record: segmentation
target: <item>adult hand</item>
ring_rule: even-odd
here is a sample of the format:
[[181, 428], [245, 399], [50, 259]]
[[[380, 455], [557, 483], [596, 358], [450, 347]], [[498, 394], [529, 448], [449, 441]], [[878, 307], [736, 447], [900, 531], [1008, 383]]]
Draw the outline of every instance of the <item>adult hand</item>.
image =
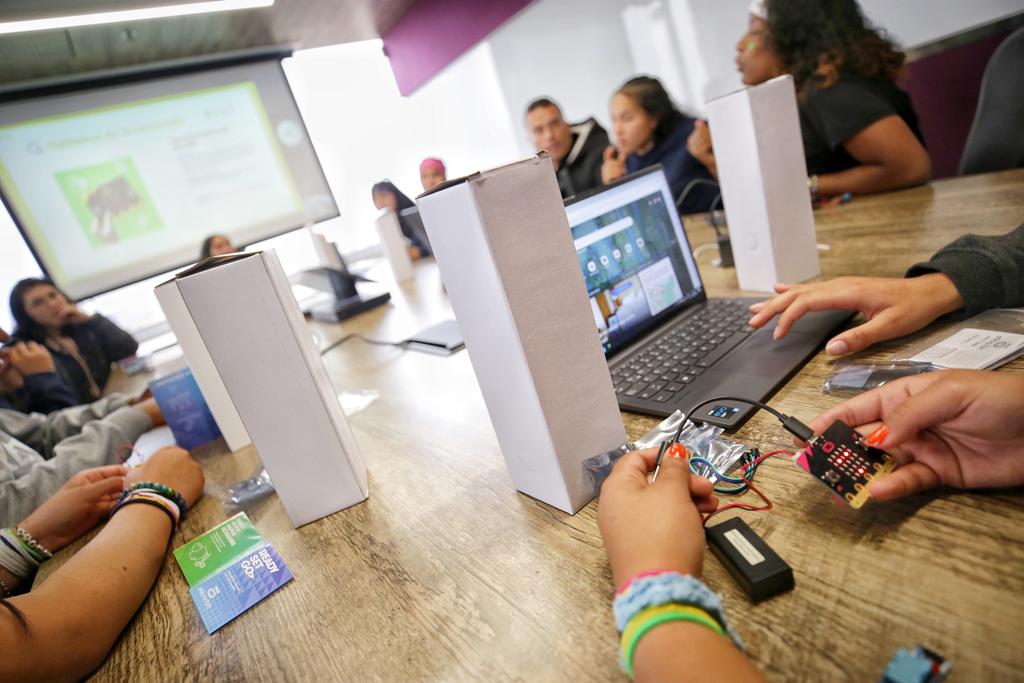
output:
[[717, 170], [713, 147], [709, 128], [706, 122], [698, 119], [694, 124], [694, 128], [687, 140], [687, 148], [691, 155], [696, 159], [717, 177]]
[[24, 376], [43, 373], [54, 372], [55, 368], [53, 359], [46, 347], [34, 341], [18, 343], [6, 348], [7, 360]]
[[88, 322], [93, 317], [80, 310], [76, 304], [69, 302], [65, 308], [62, 314], [64, 324], [71, 324]]
[[190, 508], [201, 497], [204, 484], [204, 476], [201, 468], [186, 450], [175, 446], [159, 449], [145, 461], [142, 466], [131, 470], [126, 477], [126, 482], [130, 485], [141, 481], [159, 483], [169, 486], [182, 495]]
[[690, 475], [688, 464], [683, 458], [664, 457], [657, 481], [649, 484], [648, 475], [653, 469], [657, 458], [657, 448], [629, 453], [622, 457], [602, 486], [598, 510], [598, 522], [617, 586], [644, 570], [673, 570], [699, 577], [701, 573], [705, 539], [700, 512], [713, 512], [717, 507], [712, 484], [704, 479]]
[[906, 377], [855, 397], [826, 412], [808, 425], [818, 434], [838, 419], [864, 432], [872, 432], [867, 442], [888, 452], [900, 463], [896, 471], [872, 482], [869, 489], [872, 496], [881, 500], [894, 499], [942, 485], [963, 488], [1009, 487], [1024, 484], [1024, 375], [989, 371], [949, 370]]
[[73, 476], [52, 496], [19, 525], [48, 550], [55, 552], [82, 536], [107, 516], [116, 504], [123, 489], [127, 468], [119, 464], [80, 471]]
[[917, 331], [941, 316], [962, 308], [963, 301], [953, 282], [944, 274], [935, 273], [913, 278], [881, 278], [843, 277], [827, 281], [796, 285], [779, 284], [775, 285], [777, 296], [751, 306], [752, 317], [748, 324], [759, 329], [775, 316], [781, 315], [774, 333], [775, 340], [783, 338], [795, 322], [808, 312], [834, 309], [860, 311], [868, 321], [842, 333], [828, 342], [826, 352], [831, 355], [840, 355], [863, 349], [877, 342], [902, 336]]
[[601, 169], [601, 179], [603, 184], [608, 184], [613, 182], [626, 175], [626, 166], [625, 155], [618, 149], [614, 146], [608, 145], [603, 154], [603, 161]]

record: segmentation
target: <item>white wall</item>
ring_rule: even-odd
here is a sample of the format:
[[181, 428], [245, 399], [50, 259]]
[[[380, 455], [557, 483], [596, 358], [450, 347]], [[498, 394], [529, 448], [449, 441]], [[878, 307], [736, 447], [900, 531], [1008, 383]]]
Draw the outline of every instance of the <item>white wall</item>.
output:
[[377, 241], [373, 223], [378, 212], [371, 203], [371, 184], [388, 177], [412, 199], [422, 191], [417, 166], [427, 155], [443, 158], [451, 177], [506, 163], [519, 154], [489, 45], [482, 42], [409, 98], [401, 98], [379, 40], [300, 51], [284, 66], [342, 215], [340, 219], [323, 230], [347, 252]]
[[527, 103], [538, 96], [549, 96], [560, 103], [568, 120], [575, 121], [593, 116], [608, 129], [608, 105], [611, 94], [626, 80], [635, 73], [621, 15], [623, 8], [630, 4], [625, 0], [538, 0], [501, 27], [488, 38], [508, 107], [506, 115], [513, 122], [520, 152], [530, 153], [533, 149], [524, 127], [523, 116]]

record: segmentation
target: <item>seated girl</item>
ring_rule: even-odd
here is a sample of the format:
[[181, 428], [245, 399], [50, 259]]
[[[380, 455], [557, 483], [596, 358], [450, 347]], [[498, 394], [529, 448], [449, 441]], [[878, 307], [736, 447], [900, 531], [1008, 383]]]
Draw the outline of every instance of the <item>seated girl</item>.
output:
[[719, 192], [711, 174], [688, 150], [686, 142], [694, 127], [694, 120], [677, 109], [662, 84], [656, 79], [646, 76], [639, 76], [628, 81], [616, 92], [611, 101], [612, 127], [616, 145], [606, 148], [601, 173], [602, 183], [608, 184], [628, 174], [656, 164], [663, 166], [672, 194], [680, 204], [681, 214], [708, 211]]
[[372, 188], [372, 198], [376, 208], [390, 210], [397, 215], [402, 233], [409, 241], [409, 256], [413, 261], [432, 255], [432, 251], [426, 234], [410, 221], [404, 218], [401, 213], [404, 209], [415, 208], [415, 203], [399, 190], [392, 182], [386, 180], [376, 183]]
[[46, 346], [53, 356], [57, 372], [76, 396], [79, 403], [89, 403], [100, 398], [111, 373], [111, 364], [135, 354], [139, 344], [134, 338], [102, 315], [89, 315], [82, 311], [48, 280], [29, 278], [18, 282], [10, 294], [10, 307], [16, 326], [13, 336], [18, 341], [33, 341]]

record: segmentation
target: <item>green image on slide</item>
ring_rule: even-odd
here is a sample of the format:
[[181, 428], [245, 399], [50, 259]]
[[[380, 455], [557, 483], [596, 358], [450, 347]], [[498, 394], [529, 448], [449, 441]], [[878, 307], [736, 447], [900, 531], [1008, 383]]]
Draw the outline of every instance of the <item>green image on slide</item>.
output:
[[161, 229], [163, 225], [134, 165], [129, 158], [121, 158], [97, 164], [58, 172], [55, 177], [92, 247], [97, 248], [116, 243]]

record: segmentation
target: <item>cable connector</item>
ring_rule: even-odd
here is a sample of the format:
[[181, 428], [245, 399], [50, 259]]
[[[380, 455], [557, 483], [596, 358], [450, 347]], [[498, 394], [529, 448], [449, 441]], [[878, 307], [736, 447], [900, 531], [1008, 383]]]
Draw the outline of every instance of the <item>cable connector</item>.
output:
[[791, 416], [783, 416], [780, 420], [784, 429], [802, 441], [809, 442], [813, 439], [814, 433], [812, 429], [796, 418]]

